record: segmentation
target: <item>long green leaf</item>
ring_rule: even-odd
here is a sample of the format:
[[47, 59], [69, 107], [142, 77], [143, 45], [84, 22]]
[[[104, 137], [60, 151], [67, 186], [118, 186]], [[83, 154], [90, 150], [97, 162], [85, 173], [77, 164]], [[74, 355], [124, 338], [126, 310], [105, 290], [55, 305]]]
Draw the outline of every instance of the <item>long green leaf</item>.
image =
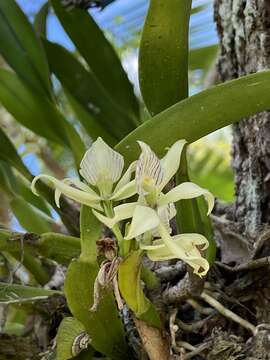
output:
[[51, 97], [51, 86], [48, 66], [44, 50], [30, 23], [25, 15], [15, 1], [16, 0], [0, 1], [0, 52], [7, 62], [25, 82], [37, 91], [47, 95], [49, 97]]
[[162, 155], [167, 147], [171, 145], [180, 138], [184, 138], [190, 143], [214, 131], [252, 115], [270, 109], [270, 99], [269, 95], [270, 87], [270, 71], [264, 71], [259, 73], [246, 76], [215, 86], [178, 103], [159, 114], [139, 127], [124, 139], [116, 146], [116, 150], [125, 155], [127, 162], [131, 162], [137, 158], [139, 153], [139, 148], [135, 141], [142, 140], [149, 144], [157, 154]]
[[63, 127], [59, 120], [56, 116], [55, 109], [49, 101], [38, 93], [34, 92], [21, 81], [17, 75], [4, 69], [0, 69], [0, 101], [7, 110], [14, 116], [16, 120], [20, 122], [25, 126], [39, 135], [61, 144], [64, 145], [68, 143]]
[[5, 161], [9, 164], [14, 167], [23, 175], [29, 180], [31, 181], [32, 180], [32, 176], [31, 174], [16, 151], [15, 147], [10, 140], [3, 130], [0, 127], [0, 159]]
[[[60, 199], [61, 207], [62, 208], [58, 208], [55, 203], [54, 196], [54, 191], [47, 185], [41, 181], [37, 183], [37, 188], [38, 192], [42, 195], [60, 216], [64, 224], [70, 232], [71, 234], [76, 235], [78, 234], [78, 229], [76, 225], [76, 219], [75, 219], [78, 214], [73, 210], [64, 198]], [[6, 135], [0, 127], [0, 159], [3, 160], [18, 170], [25, 178], [31, 182], [33, 179], [33, 175], [29, 171], [22, 161], [16, 150], [14, 146]]]
[[192, 70], [200, 69], [207, 70], [213, 62], [217, 54], [218, 50], [218, 46], [216, 45], [212, 45], [208, 46], [199, 48], [191, 49], [189, 53], [189, 69]]
[[78, 165], [84, 153], [84, 146], [79, 136], [76, 131], [69, 122], [65, 120], [54, 104], [39, 93], [34, 92], [34, 91], [20, 80], [17, 75], [4, 69], [0, 69], [0, 101], [4, 106], [14, 117], [18, 121], [31, 130], [39, 135], [44, 137], [63, 146], [67, 146], [72, 150], [77, 163]]
[[[24, 249], [29, 253], [38, 254], [46, 258], [52, 259], [61, 264], [68, 265], [72, 260], [80, 255], [81, 246], [79, 238], [74, 237], [52, 232], [48, 232], [40, 235], [41, 236], [34, 235], [34, 240], [33, 238], [30, 245], [27, 241], [24, 245]], [[0, 230], [0, 251], [6, 251], [12, 254], [21, 254], [21, 248], [20, 239], [26, 236], [22, 233], [15, 233], [5, 230]], [[17, 239], [15, 240], [9, 240], [11, 239]]]
[[59, 291], [51, 290], [40, 288], [27, 286], [11, 284], [4, 283], [0, 283], [0, 303], [6, 303], [32, 301], [37, 300], [40, 298], [46, 298], [50, 296], [63, 294]]
[[150, 5], [144, 27], [140, 46], [139, 63], [139, 75], [141, 92], [145, 103], [150, 113], [154, 115], [174, 104], [188, 95], [188, 40], [189, 18], [191, 7], [191, 0], [155, 0], [151, 0]]
[[92, 138], [104, 135], [106, 141], [107, 137], [111, 142], [114, 138], [114, 146], [117, 138], [119, 140], [124, 136], [134, 129], [134, 126], [130, 126], [127, 116], [120, 108], [116, 106], [97, 79], [94, 74], [86, 70], [84, 66], [76, 59], [74, 55], [61, 46], [48, 41], [44, 41], [45, 48], [51, 69], [67, 91], [91, 116], [85, 121], [85, 117], [79, 118], [86, 130]]
[[51, 0], [54, 10], [62, 25], [82, 56], [83, 56], [92, 72], [93, 72], [104, 88], [122, 110], [127, 111], [132, 118], [130, 126], [136, 125], [138, 120], [138, 104], [131, 85], [125, 72], [122, 67], [121, 63], [113, 48], [93, 19], [87, 12], [80, 9], [67, 10], [61, 5], [61, 1], [57, 0]]
[[79, 238], [74, 237], [56, 233], [48, 232], [50, 233], [43, 233], [38, 241], [33, 245], [38, 251], [41, 255], [47, 258], [52, 259], [59, 263], [67, 265], [72, 261], [72, 259], [76, 258], [80, 255], [81, 249], [81, 243]]
[[17, 186], [16, 189], [21, 196], [30, 204], [40, 210], [45, 214], [49, 216], [51, 216], [51, 212], [47, 204], [43, 198], [42, 197], [38, 197], [34, 194], [33, 193], [30, 188], [31, 184], [29, 182], [25, 181], [25, 179], [20, 176], [16, 176], [16, 182]]
[[35, 196], [30, 189], [30, 184], [23, 177], [15, 175], [10, 165], [6, 162], [0, 160], [0, 186], [5, 193], [7, 194], [10, 199], [12, 199], [17, 196], [21, 196], [30, 204], [34, 206], [48, 216], [51, 215], [50, 211], [44, 200], [40, 197]]
[[50, 7], [48, 2], [45, 2], [40, 9], [36, 15], [34, 21], [34, 28], [37, 34], [46, 38], [47, 32], [47, 19], [49, 12]]
[[10, 202], [10, 206], [12, 211], [16, 217], [20, 224], [25, 230], [39, 234], [51, 231], [53, 221], [49, 222], [48, 218], [43, 217], [41, 212], [39, 212], [20, 196], [15, 196]]

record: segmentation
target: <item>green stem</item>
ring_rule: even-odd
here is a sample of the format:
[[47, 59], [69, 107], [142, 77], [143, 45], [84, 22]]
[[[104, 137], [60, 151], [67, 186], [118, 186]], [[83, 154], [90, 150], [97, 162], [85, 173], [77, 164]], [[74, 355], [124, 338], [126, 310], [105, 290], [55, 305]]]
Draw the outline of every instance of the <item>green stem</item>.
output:
[[[117, 240], [119, 248], [119, 255], [123, 257], [125, 257], [126, 253], [125, 249], [126, 251], [125, 241], [122, 234], [118, 224], [116, 224], [112, 229], [113, 232]], [[104, 210], [105, 214], [109, 217], [113, 217], [114, 215], [114, 213], [111, 201], [107, 201], [105, 202], [104, 203]]]

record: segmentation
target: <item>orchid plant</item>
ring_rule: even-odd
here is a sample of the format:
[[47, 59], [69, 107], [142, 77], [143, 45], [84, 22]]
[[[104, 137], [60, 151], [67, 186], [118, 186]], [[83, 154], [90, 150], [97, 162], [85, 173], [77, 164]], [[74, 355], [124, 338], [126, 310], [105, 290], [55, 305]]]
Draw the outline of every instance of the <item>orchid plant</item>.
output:
[[[32, 191], [37, 194], [35, 184], [40, 179], [48, 180], [55, 188], [55, 199], [57, 206], [60, 206], [59, 199], [62, 194], [77, 202], [91, 207], [96, 218], [112, 230], [118, 243], [119, 256], [126, 257], [130, 250], [130, 241], [134, 241], [132, 249], [142, 249], [152, 261], [168, 260], [176, 258], [181, 259], [193, 268], [195, 274], [203, 277], [209, 269], [208, 261], [204, 258], [202, 252], [209, 246], [208, 241], [203, 235], [194, 233], [172, 234], [171, 222], [176, 215], [176, 209], [174, 203], [183, 199], [190, 199], [203, 196], [208, 204], [208, 215], [214, 207], [214, 197], [209, 191], [191, 182], [185, 182], [166, 191], [166, 186], [171, 186], [170, 182], [180, 166], [181, 153], [186, 143], [186, 140], [179, 140], [170, 148], [165, 156], [160, 160], [148, 145], [141, 141], [138, 141], [141, 151], [139, 159], [131, 164], [123, 175], [124, 163], [123, 156], [111, 148], [99, 137], [85, 154], [80, 165], [80, 173], [84, 181], [68, 178], [61, 181], [49, 175], [40, 175], [34, 178], [32, 185]], [[119, 202], [132, 197], [132, 202], [125, 202], [119, 205]], [[125, 220], [125, 227], [120, 225]]]

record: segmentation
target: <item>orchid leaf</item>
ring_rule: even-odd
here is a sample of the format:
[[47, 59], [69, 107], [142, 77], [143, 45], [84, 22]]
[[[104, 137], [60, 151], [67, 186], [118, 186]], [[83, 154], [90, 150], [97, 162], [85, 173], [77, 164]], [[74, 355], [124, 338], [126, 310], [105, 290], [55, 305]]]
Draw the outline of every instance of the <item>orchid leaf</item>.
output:
[[135, 313], [136, 317], [145, 321], [150, 325], [157, 327], [160, 327], [160, 321], [159, 316], [156, 311], [152, 303], [146, 298], [144, 294], [141, 285], [142, 253], [140, 250], [133, 252], [120, 264], [118, 274], [119, 287], [121, 294], [125, 300], [131, 310]]
[[[123, 69], [120, 60], [115, 51], [89, 13], [81, 9], [66, 10], [61, 4], [61, 0], [50, 0], [56, 14], [65, 30], [87, 63], [90, 69], [96, 77], [102, 86], [120, 109], [130, 115], [129, 126], [134, 128], [138, 122], [139, 111], [137, 99], [134, 94], [132, 86], [128, 79], [127, 75]], [[105, 71], [110, 68], [110, 71]]]
[[189, 68], [190, 70], [194, 70], [199, 69], [208, 70], [208, 69], [214, 61], [215, 57], [217, 56], [218, 50], [218, 46], [216, 45], [209, 45], [209, 46], [191, 49], [189, 53]]
[[48, 65], [43, 47], [39, 40], [26, 16], [17, 4], [15, 0], [0, 1], [0, 52], [9, 65], [11, 66], [21, 79], [27, 83], [30, 87], [37, 91], [42, 95], [51, 98], [51, 85]]
[[56, 119], [55, 109], [47, 99], [32, 91], [26, 84], [22, 82], [16, 74], [4, 69], [0, 69], [0, 101], [3, 105], [14, 117], [18, 121], [23, 125], [39, 135], [61, 144], [63, 145], [68, 144], [68, 140], [63, 132], [63, 128], [60, 124], [62, 120]]
[[0, 101], [3, 105], [14, 117], [17, 121], [37, 134], [46, 138], [63, 146], [67, 146], [72, 150], [77, 163], [78, 165], [85, 150], [82, 142], [78, 134], [71, 124], [65, 120], [65, 119], [52, 102], [34, 91], [19, 79], [17, 75], [4, 69], [0, 69]]
[[123, 360], [127, 358], [129, 353], [125, 340], [124, 330], [119, 317], [114, 298], [110, 289], [107, 288], [101, 291], [100, 302], [95, 313], [89, 310], [93, 303], [93, 294], [94, 284], [98, 271], [98, 265], [79, 259], [70, 263], [66, 276], [65, 283], [65, 292], [69, 308], [75, 318], [81, 322], [92, 339], [91, 345], [98, 351], [115, 360]]
[[12, 303], [23, 301], [31, 301], [37, 300], [40, 298], [47, 298], [50, 296], [57, 295], [61, 295], [62, 293], [61, 291], [51, 290], [46, 289], [42, 288], [27, 286], [11, 284], [4, 283], [0, 283], [0, 303]]
[[15, 147], [9, 138], [4, 131], [0, 128], [0, 159], [6, 162], [15, 168], [23, 175], [29, 180], [32, 180], [32, 175], [24, 164], [20, 156], [19, 156]]
[[96, 241], [100, 238], [102, 229], [101, 224], [98, 220], [94, 215], [91, 208], [87, 206], [82, 205], [81, 209], [80, 218], [81, 240], [81, 250], [82, 248], [81, 258], [90, 262], [91, 263], [96, 264], [97, 260], [97, 250]]
[[[127, 115], [116, 105], [108, 95], [93, 73], [86, 70], [76, 57], [60, 45], [44, 40], [44, 44], [51, 70], [59, 80], [63, 87], [90, 116], [86, 119], [84, 116], [77, 119], [82, 122], [82, 124], [90, 136], [94, 139], [103, 134], [104, 140], [114, 138], [114, 144], [116, 143], [116, 139], [120, 139], [135, 127], [129, 127]], [[71, 102], [71, 106], [75, 105]], [[113, 122], [112, 120], [113, 113]]]
[[65, 317], [62, 321], [58, 329], [56, 340], [57, 352], [57, 360], [68, 360], [78, 355], [81, 351], [80, 347], [76, 343], [80, 338], [84, 337], [85, 348], [87, 347], [87, 359], [91, 360], [94, 351], [89, 345], [87, 346], [87, 339], [92, 340], [88, 336], [83, 325], [79, 321], [74, 318], [70, 317]]
[[41, 263], [40, 259], [36, 258], [36, 254], [33, 253], [32, 249], [30, 249], [28, 245], [24, 245], [24, 249], [22, 246], [23, 234], [17, 233], [12, 233], [5, 230], [0, 230], [0, 251], [5, 252], [5, 256], [9, 256], [13, 259], [15, 259], [23, 265], [33, 276], [39, 284], [44, 285], [49, 281], [50, 277], [47, 271], [43, 267]]
[[34, 21], [34, 28], [37, 34], [46, 38], [47, 32], [47, 18], [49, 13], [50, 7], [48, 2], [45, 2], [40, 9], [36, 15]]
[[80, 254], [81, 246], [80, 239], [75, 237], [65, 235], [51, 232], [41, 234], [40, 238], [34, 246], [39, 252], [43, 256], [50, 259], [54, 260], [58, 263], [68, 265], [72, 259], [77, 258]]
[[213, 132], [218, 129], [239, 121], [244, 118], [260, 112], [265, 111], [270, 109], [270, 99], [269, 95], [270, 85], [270, 71], [263, 71], [258, 73], [241, 77], [241, 78], [224, 83], [203, 91], [184, 100], [167, 109], [140, 126], [119, 143], [116, 147], [116, 150], [123, 154], [127, 162], [126, 164], [130, 163], [138, 157], [139, 151], [136, 141], [140, 140], [148, 143], [158, 156], [164, 154], [166, 147], [170, 146], [180, 138], [184, 138], [191, 143]]
[[10, 207], [12, 211], [22, 227], [27, 231], [39, 234], [46, 232], [52, 231], [52, 226], [53, 220], [50, 225], [49, 218], [46, 218], [33, 207], [23, 198], [19, 196], [15, 196], [10, 202]]
[[146, 20], [144, 25], [140, 47], [139, 60], [139, 71], [140, 87], [144, 101], [151, 115], [154, 115], [174, 104], [188, 95], [188, 39], [189, 19], [191, 8], [191, 0], [155, 0], [151, 0]]

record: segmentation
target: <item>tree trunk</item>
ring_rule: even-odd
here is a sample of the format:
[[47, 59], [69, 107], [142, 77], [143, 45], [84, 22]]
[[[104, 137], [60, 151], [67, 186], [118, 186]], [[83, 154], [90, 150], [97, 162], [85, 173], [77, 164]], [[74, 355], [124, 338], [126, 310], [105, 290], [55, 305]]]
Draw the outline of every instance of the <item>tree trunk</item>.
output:
[[[241, 230], [251, 239], [255, 240], [258, 233], [265, 225], [270, 223], [270, 114], [265, 112], [244, 120], [233, 126], [233, 167], [235, 172], [236, 200], [234, 215], [234, 220], [241, 224]], [[218, 63], [218, 69], [222, 82], [247, 74], [270, 68], [270, 0], [215, 0], [215, 19], [220, 40], [221, 52]]]

